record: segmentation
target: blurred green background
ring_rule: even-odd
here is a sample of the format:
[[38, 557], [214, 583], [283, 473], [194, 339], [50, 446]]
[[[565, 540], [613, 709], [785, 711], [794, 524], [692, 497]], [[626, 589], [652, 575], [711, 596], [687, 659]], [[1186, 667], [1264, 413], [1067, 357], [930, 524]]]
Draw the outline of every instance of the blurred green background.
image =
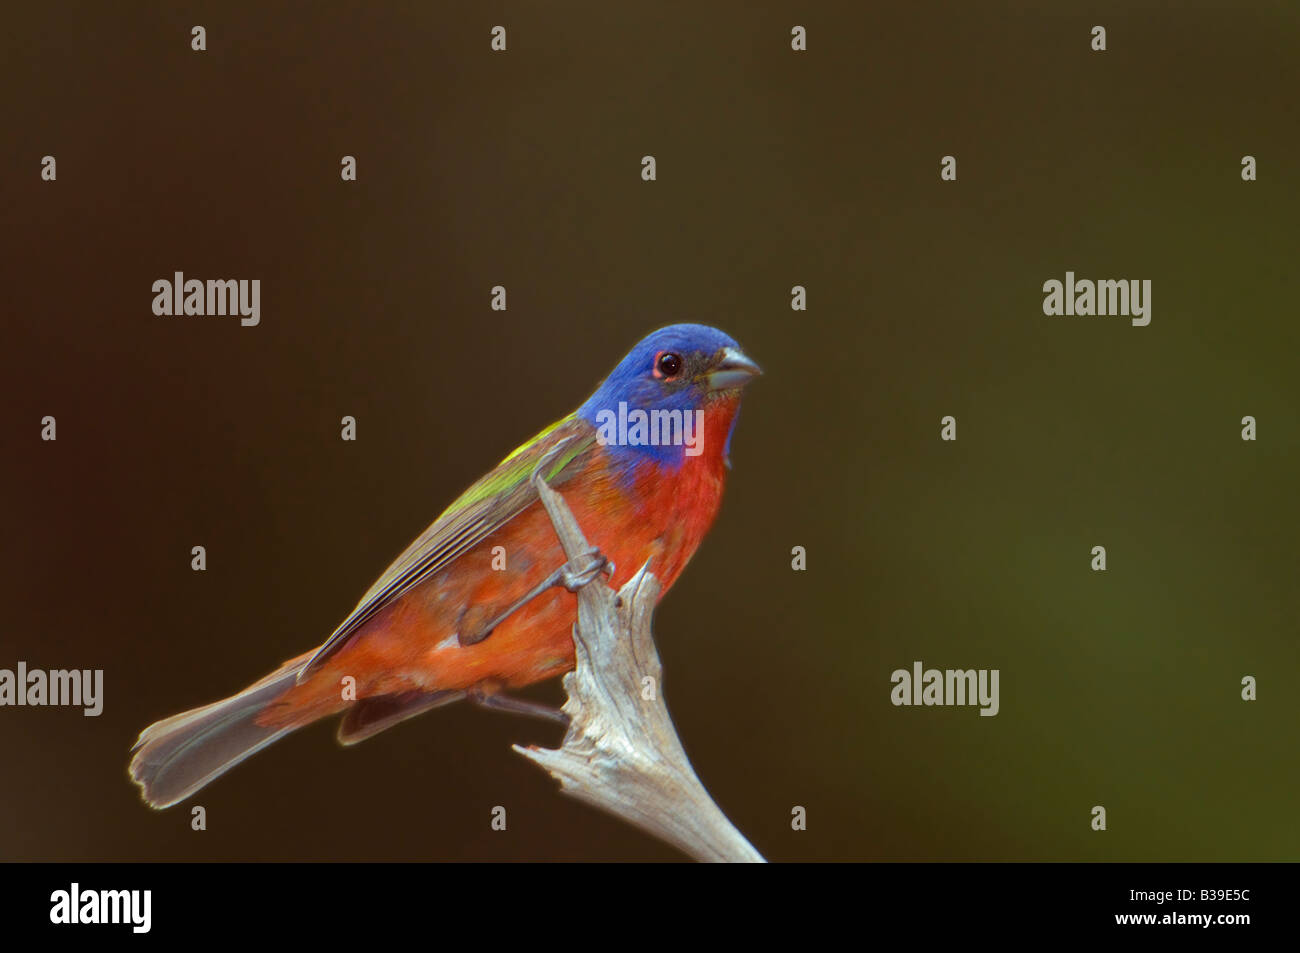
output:
[[[0, 709], [0, 858], [24, 860], [678, 859], [674, 851], [565, 797], [509, 743], [557, 743], [557, 728], [459, 706], [428, 714], [345, 751], [322, 722], [260, 754], [201, 793], [209, 830], [190, 831], [188, 808], [148, 811], [124, 774], [134, 735], [152, 720], [230, 694], [326, 636], [393, 557], [461, 490], [521, 441], [579, 404], [633, 342], [660, 324], [694, 319], [727, 329], [768, 372], [748, 392], [718, 525], [656, 617], [667, 699], [696, 770], [724, 810], [771, 860], [1296, 860], [1300, 847], [1296, 816], [1297, 351], [1295, 272], [1300, 195], [1300, 8], [1290, 2], [1023, 4], [462, 4], [20, 5], [0, 41], [5, 282], [0, 491], [5, 495], [0, 666], [104, 668], [106, 709], [96, 720], [73, 709]], [[916, 660], [941, 668], [1000, 668], [1002, 712], [891, 706], [889, 673]], [[179, 270], [191, 277], [262, 279], [262, 322], [153, 316], [151, 282]], [[1152, 280], [1152, 322], [1043, 316], [1041, 284], [1065, 274]], [[508, 27], [508, 53], [488, 50], [494, 24]], [[359, 181], [339, 181], [342, 155], [357, 156]], [[343, 414], [358, 417], [358, 442], [338, 439]], [[43, 415], [58, 417], [57, 443], [38, 440]], [[959, 441], [939, 441], [939, 419], [957, 417]], [[1107, 546], [1109, 571], [1089, 571], [1092, 546]], [[792, 25], [808, 28], [808, 52], [790, 52]], [[509, 311], [488, 309], [494, 284], [508, 287]], [[808, 312], [790, 311], [792, 285], [808, 287]], [[944, 154], [957, 156], [958, 182], [938, 180]], [[1091, 25], [1107, 27], [1108, 51], [1090, 51]], [[1258, 158], [1259, 182], [1240, 181], [1244, 154]], [[1259, 701], [1239, 700], [1245, 674], [1259, 678]], [[189, 50], [193, 24], [207, 27], [207, 53]], [[58, 182], [38, 178], [44, 154], [58, 158]], [[194, 544], [208, 547], [208, 572], [189, 569]], [[643, 154], [657, 157], [658, 182], [640, 181]], [[1244, 414], [1258, 418], [1258, 442], [1239, 439]], [[793, 545], [808, 548], [807, 572], [790, 570]], [[1088, 826], [1095, 804], [1109, 810], [1105, 834]], [[507, 832], [488, 827], [496, 804], [510, 812]], [[792, 806], [807, 808], [808, 830], [790, 830]], [[559, 702], [555, 682], [532, 697]]]

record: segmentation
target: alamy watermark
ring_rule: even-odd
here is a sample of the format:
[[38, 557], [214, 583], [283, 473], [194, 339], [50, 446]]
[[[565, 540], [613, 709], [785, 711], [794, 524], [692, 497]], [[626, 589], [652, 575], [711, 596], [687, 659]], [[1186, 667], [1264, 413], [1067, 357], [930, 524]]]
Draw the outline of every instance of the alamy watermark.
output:
[[1147, 326], [1151, 320], [1151, 280], [1076, 279], [1073, 271], [1067, 271], [1065, 281], [1050, 279], [1043, 283], [1044, 300], [1042, 307], [1044, 315], [1130, 316], [1132, 326]]
[[101, 715], [103, 708], [103, 670], [54, 670], [28, 669], [25, 661], [18, 661], [16, 670], [0, 669], [0, 706], [72, 706], [83, 707], [83, 714], [89, 718]]
[[148, 933], [151, 928], [151, 890], [83, 890], [78, 883], [72, 882], [69, 890], [56, 890], [51, 895], [50, 923], [58, 925], [90, 924], [94, 925], [117, 924], [130, 925], [134, 933]]
[[1000, 670], [953, 670], [923, 669], [922, 661], [915, 661], [911, 671], [904, 669], [895, 670], [890, 677], [894, 687], [891, 691], [891, 703], [896, 706], [980, 706], [980, 716], [996, 716], [1000, 708], [999, 693]]
[[152, 305], [153, 313], [160, 316], [203, 315], [239, 315], [241, 326], [256, 326], [260, 321], [260, 279], [229, 279], [215, 280], [185, 279], [183, 272], [175, 272], [172, 279], [159, 279], [153, 282], [152, 289], [155, 294]]
[[699, 456], [703, 451], [704, 427], [704, 411], [700, 409], [643, 410], [638, 408], [629, 410], [626, 401], [620, 401], [617, 412], [611, 409], [602, 409], [596, 413], [597, 442], [602, 445], [637, 446], [682, 446], [686, 456]]

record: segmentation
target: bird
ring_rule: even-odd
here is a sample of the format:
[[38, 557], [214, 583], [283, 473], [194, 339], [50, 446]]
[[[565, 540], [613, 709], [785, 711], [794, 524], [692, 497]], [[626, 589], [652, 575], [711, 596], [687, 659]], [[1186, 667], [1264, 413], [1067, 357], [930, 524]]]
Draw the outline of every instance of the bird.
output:
[[229, 698], [162, 719], [139, 733], [127, 771], [148, 805], [159, 810], [180, 803], [251, 755], [305, 725], [341, 713], [337, 738], [349, 746], [431, 709], [462, 700], [521, 714], [563, 715], [510, 693], [514, 690], [565, 673], [575, 667], [576, 587], [593, 576], [575, 579], [531, 477], [536, 473], [563, 497], [591, 545], [610, 584], [618, 589], [644, 565], [657, 576], [661, 598], [677, 580], [716, 519], [730, 465], [731, 443], [744, 386], [762, 372], [733, 339], [715, 327], [687, 323], [660, 328], [638, 342], [577, 410], [538, 433], [466, 490], [398, 556], [327, 639]]

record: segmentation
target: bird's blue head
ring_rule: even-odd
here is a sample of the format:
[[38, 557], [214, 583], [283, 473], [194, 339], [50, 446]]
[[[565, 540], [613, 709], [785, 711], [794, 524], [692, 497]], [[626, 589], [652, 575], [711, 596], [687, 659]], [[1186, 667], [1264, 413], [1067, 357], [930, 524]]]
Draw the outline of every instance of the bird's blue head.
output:
[[676, 324], [657, 330], [636, 344], [576, 414], [596, 427], [601, 443], [609, 446], [613, 456], [626, 462], [651, 459], [660, 464], [679, 466], [685, 457], [700, 454], [701, 424], [714, 409], [726, 413], [725, 457], [728, 452], [740, 389], [761, 371], [730, 336], [715, 328], [698, 324]]

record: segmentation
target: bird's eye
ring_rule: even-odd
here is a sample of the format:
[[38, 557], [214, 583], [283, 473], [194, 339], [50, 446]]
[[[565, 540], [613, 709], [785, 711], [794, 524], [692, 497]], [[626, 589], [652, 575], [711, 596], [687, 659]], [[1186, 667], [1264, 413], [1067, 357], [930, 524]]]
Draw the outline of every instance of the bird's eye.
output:
[[670, 379], [680, 374], [683, 362], [679, 354], [671, 352], [662, 352], [657, 357], [655, 367], [655, 376]]

